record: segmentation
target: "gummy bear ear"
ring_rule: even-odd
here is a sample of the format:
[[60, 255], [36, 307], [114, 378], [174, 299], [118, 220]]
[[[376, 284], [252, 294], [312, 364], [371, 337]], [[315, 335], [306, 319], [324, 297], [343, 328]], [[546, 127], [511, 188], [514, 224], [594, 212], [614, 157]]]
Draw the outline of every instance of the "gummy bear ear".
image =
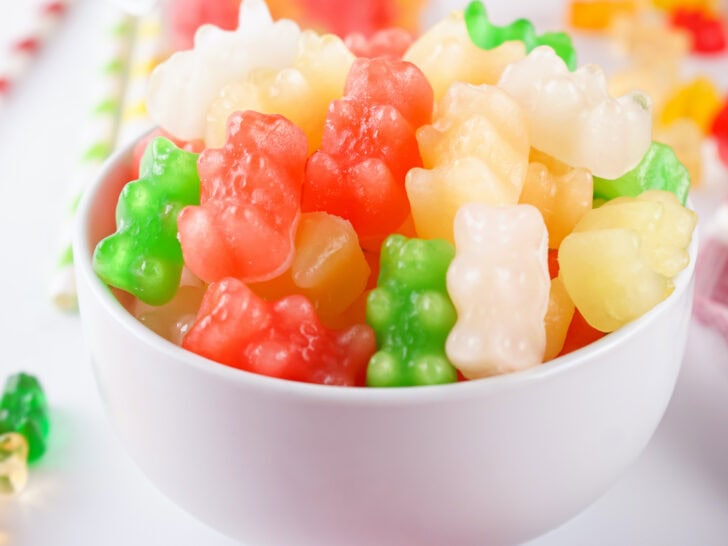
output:
[[273, 20], [265, 0], [243, 0], [240, 6], [238, 31], [249, 28], [255, 31], [261, 25], [269, 25], [273, 23]]

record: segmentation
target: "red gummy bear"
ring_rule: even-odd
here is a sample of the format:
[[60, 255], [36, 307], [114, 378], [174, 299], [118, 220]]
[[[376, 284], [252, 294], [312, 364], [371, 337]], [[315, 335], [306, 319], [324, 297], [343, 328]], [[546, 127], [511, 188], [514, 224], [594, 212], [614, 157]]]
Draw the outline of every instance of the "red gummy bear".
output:
[[421, 166], [422, 162], [415, 134], [416, 128], [430, 121], [433, 103], [432, 88], [420, 70], [410, 63], [392, 58], [361, 59], [355, 61], [347, 79], [344, 98], [333, 102], [329, 108], [320, 150], [312, 155], [307, 165], [303, 193], [303, 210], [307, 212], [324, 211], [350, 220], [362, 241], [381, 239], [394, 231], [402, 224], [409, 214], [409, 205], [404, 185], [405, 175], [411, 168]]
[[321, 324], [311, 303], [303, 296], [298, 295], [287, 297], [276, 302], [267, 302], [253, 293], [246, 285], [236, 279], [229, 278], [210, 285], [204, 297], [195, 322], [183, 341], [183, 347], [200, 355], [233, 367], [264, 375], [302, 382], [347, 386], [364, 386], [367, 362], [376, 350], [375, 334], [370, 327], [362, 324], [340, 331], [330, 330]]
[[353, 33], [348, 35], [345, 39], [345, 44], [357, 57], [372, 58], [385, 56], [397, 58], [402, 58], [414, 41], [412, 34], [405, 30], [400, 28], [391, 28], [378, 31], [368, 39], [363, 33]]
[[568, 329], [564, 345], [558, 356], [567, 354], [582, 348], [605, 336], [606, 334], [593, 328], [589, 325], [581, 314], [577, 309], [574, 313], [572, 320]]
[[728, 167], [728, 97], [727, 97], [722, 108], [716, 116], [712, 124], [711, 133], [717, 141], [719, 155], [723, 163]]
[[185, 207], [178, 219], [180, 240], [186, 265], [197, 276], [208, 283], [232, 276], [248, 282], [268, 280], [279, 275], [289, 267], [294, 255], [294, 239], [300, 213], [301, 191], [308, 146], [306, 137], [302, 130], [282, 116], [247, 111], [235, 113], [229, 117], [227, 141], [223, 148], [203, 150], [198, 161], [201, 184], [201, 206]]
[[161, 136], [173, 142], [177, 147], [189, 152], [200, 153], [204, 148], [204, 142], [200, 140], [190, 141], [183, 141], [178, 139], [162, 129], [156, 129], [140, 140], [134, 147], [132, 158], [132, 179], [139, 179], [139, 173], [140, 163], [148, 144], [157, 137]]
[[671, 16], [671, 24], [676, 27], [686, 31], [691, 35], [692, 51], [699, 53], [715, 53], [720, 52], [726, 49], [726, 37], [724, 24], [720, 17], [716, 17], [706, 13], [701, 10], [692, 10], [684, 8], [679, 8], [674, 11]]

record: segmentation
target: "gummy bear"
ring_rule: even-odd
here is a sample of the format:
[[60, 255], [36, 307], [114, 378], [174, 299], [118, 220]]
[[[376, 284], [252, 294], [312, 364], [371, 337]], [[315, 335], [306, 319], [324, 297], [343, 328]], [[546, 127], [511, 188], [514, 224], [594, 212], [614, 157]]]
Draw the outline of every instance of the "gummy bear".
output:
[[447, 287], [458, 313], [458, 319], [446, 342], [447, 355], [460, 372], [469, 380], [521, 370], [536, 366], [542, 362], [546, 345], [546, 332], [545, 319], [549, 302], [550, 279], [547, 262], [547, 231], [539, 210], [529, 205], [516, 205], [496, 207], [479, 204], [467, 204], [461, 208], [455, 219], [456, 256], [447, 274]]
[[331, 101], [342, 96], [345, 80], [355, 57], [337, 36], [331, 35], [320, 36], [311, 30], [300, 34], [297, 57], [291, 65], [281, 69], [259, 68], [251, 71], [246, 78], [226, 85], [211, 104], [207, 114], [206, 143], [208, 147], [222, 147], [225, 142], [227, 121], [232, 112], [248, 110], [284, 116], [302, 129], [308, 138], [309, 154], [320, 147], [327, 110]]
[[295, 243], [296, 249], [291, 268], [281, 276], [268, 282], [249, 286], [255, 293], [269, 300], [277, 299], [297, 293], [306, 296], [312, 303], [321, 321], [327, 326], [348, 309], [364, 291], [370, 274], [370, 268], [359, 245], [357, 235], [349, 222], [338, 217], [320, 212], [302, 214], [297, 230]]
[[[623, 14], [615, 16], [609, 29], [609, 33], [613, 43], [619, 52], [630, 57], [641, 70], [654, 72], [656, 68], [667, 66], [676, 67], [682, 63], [690, 49], [690, 37], [685, 31], [666, 25], [664, 20], [660, 17], [655, 17], [653, 12], [644, 12], [637, 16], [630, 14]], [[640, 87], [644, 91], [648, 90]]]
[[34, 376], [23, 373], [19, 373], [9, 377], [6, 381], [2, 397], [0, 401], [0, 434], [15, 432], [21, 434], [27, 442], [29, 447], [28, 460], [32, 462], [40, 458], [46, 450], [46, 442], [50, 429], [49, 411], [44, 392], [39, 382]]
[[627, 14], [633, 15], [637, 8], [635, 0], [571, 0], [569, 4], [569, 21], [572, 27], [579, 29], [595, 31], [604, 31], [611, 25], [616, 16]]
[[528, 19], [519, 19], [506, 26], [499, 26], [492, 23], [489, 18], [485, 6], [478, 0], [474, 0], [465, 9], [464, 16], [468, 33], [474, 44], [485, 50], [491, 50], [509, 41], [520, 41], [524, 43], [527, 52], [538, 46], [543, 45], [551, 47], [556, 53], [566, 63], [570, 70], [575, 70], [577, 62], [576, 52], [570, 37], [564, 32], [551, 32], [537, 37], [533, 24]]
[[156, 67], [149, 80], [147, 95], [147, 107], [149, 115], [156, 124], [179, 139], [190, 141], [204, 138], [205, 134], [207, 110], [220, 89], [229, 83], [242, 80], [254, 69], [261, 67], [280, 69], [293, 64], [297, 54], [300, 28], [290, 20], [273, 21], [264, 0], [245, 0], [240, 7], [238, 28], [233, 31], [225, 31], [210, 25], [203, 26], [195, 34], [194, 49], [176, 53]]
[[220, 149], [207, 149], [200, 155], [198, 166], [202, 185], [200, 207], [186, 207], [179, 216], [179, 234], [186, 265], [197, 276], [208, 283], [232, 276], [247, 282], [263, 281], [278, 276], [290, 266], [294, 252], [294, 239], [300, 212], [301, 189], [308, 147], [304, 132], [282, 116], [247, 111], [234, 113], [229, 119], [227, 143]]
[[161, 2], [169, 47], [173, 52], [193, 48], [193, 38], [197, 29], [204, 24], [212, 24], [220, 28], [228, 30], [234, 29], [237, 23], [240, 4], [238, 0], [176, 0]]
[[450, 16], [434, 26], [416, 40], [402, 58], [415, 64], [423, 71], [433, 88], [435, 100], [439, 101], [454, 82], [462, 82], [474, 84], [496, 84], [505, 68], [511, 63], [524, 57], [526, 50], [525, 45], [518, 41], [507, 42], [500, 46], [490, 50], [479, 49], [470, 39], [462, 12], [453, 12]]
[[27, 466], [28, 452], [28, 444], [25, 438], [21, 434], [10, 432], [8, 433], [0, 434], [0, 494], [15, 494], [19, 493], [24, 489], [27, 482], [28, 474]]
[[681, 118], [666, 127], [661, 127], [656, 130], [654, 137], [656, 141], [671, 147], [677, 158], [685, 167], [689, 174], [691, 187], [695, 187], [701, 185], [702, 173], [702, 150], [703, 136], [701, 131], [695, 122], [688, 118]]
[[677, 197], [681, 204], [685, 204], [690, 186], [690, 177], [689, 172], [676, 156], [671, 147], [654, 141], [637, 167], [619, 178], [614, 180], [608, 180], [594, 176], [594, 197], [608, 200], [624, 196], [634, 197], [648, 190], [663, 190], [672, 192]]
[[413, 64], [391, 58], [382, 57], [374, 59], [356, 59], [347, 80], [344, 98], [331, 104], [327, 117], [321, 149], [312, 155], [307, 164], [303, 192], [303, 210], [307, 212], [322, 211], [339, 216], [350, 221], [364, 245], [369, 240], [379, 241], [399, 227], [409, 214], [409, 205], [404, 187], [405, 175], [410, 168], [420, 166], [421, 160], [414, 130], [420, 125], [430, 121], [432, 109], [432, 91], [424, 75]]
[[703, 77], [698, 77], [690, 82], [677, 88], [668, 99], [659, 117], [660, 124], [666, 126], [681, 118], [690, 118], [698, 125], [704, 135], [709, 132], [713, 119], [720, 109], [721, 105], [721, 98], [715, 85], [710, 79]]
[[721, 17], [706, 12], [702, 10], [697, 10], [680, 8], [671, 13], [671, 24], [676, 27], [685, 30], [690, 34], [692, 45], [692, 51], [699, 53], [717, 53], [726, 50], [726, 41], [725, 24]]
[[178, 288], [183, 264], [182, 253], [178, 239], [178, 214], [185, 206], [198, 204], [200, 199], [200, 184], [197, 168], [198, 155], [178, 149], [173, 143], [159, 136], [148, 147], [141, 164], [141, 178], [126, 185], [119, 196], [116, 213], [117, 231], [97, 244], [93, 257], [94, 270], [108, 284], [131, 293], [147, 304], [161, 305], [171, 300]]
[[205, 295], [195, 323], [184, 339], [183, 347], [202, 356], [239, 369], [288, 380], [343, 386], [363, 385], [367, 361], [375, 350], [375, 336], [367, 325], [358, 325], [342, 331], [329, 330], [321, 324], [311, 303], [303, 296], [298, 295], [287, 297], [276, 302], [267, 302], [254, 294], [248, 287], [237, 279], [227, 278], [210, 285]]
[[586, 169], [570, 167], [537, 151], [532, 151], [531, 159], [519, 203], [531, 205], [539, 209], [542, 214], [549, 233], [549, 248], [557, 249], [566, 235], [570, 233], [581, 218], [592, 208], [593, 188], [592, 176]]
[[439, 237], [453, 242], [453, 222], [459, 207], [468, 202], [478, 202], [488, 204], [515, 204], [522, 189], [526, 173], [529, 151], [527, 122], [519, 105], [504, 92], [494, 86], [454, 83], [440, 102], [432, 125], [418, 129], [417, 137], [425, 169], [414, 168], [407, 173], [406, 187], [418, 236], [427, 239]]
[[158, 137], [163, 137], [172, 142], [176, 147], [188, 152], [199, 154], [204, 148], [204, 141], [198, 140], [189, 142], [177, 139], [167, 132], [162, 129], [155, 129], [138, 141], [133, 150], [132, 163], [131, 179], [138, 179], [140, 176], [141, 163], [144, 155], [149, 145]]
[[652, 4], [656, 7], [668, 11], [673, 12], [678, 9], [690, 9], [699, 10], [708, 13], [717, 13], [719, 6], [719, 0], [652, 0]]
[[400, 235], [392, 235], [386, 239], [381, 252], [381, 270], [377, 288], [370, 293], [367, 304], [367, 321], [376, 332], [378, 352], [371, 358], [367, 371], [367, 386], [374, 387], [414, 386], [450, 383], [457, 380], [456, 371], [445, 354], [445, 340], [456, 319], [455, 310], [446, 291], [446, 273], [454, 254], [452, 244], [442, 240], [431, 240], [409, 239]]
[[198, 286], [181, 286], [172, 300], [166, 304], [158, 307], [147, 306], [141, 302], [137, 302], [133, 313], [136, 318], [151, 330], [176, 345], [181, 345], [183, 338], [192, 326], [206, 289], [205, 285]]
[[372, 58], [384, 56], [389, 56], [397, 58], [402, 58], [413, 42], [414, 38], [411, 33], [401, 28], [387, 28], [379, 31], [367, 38], [363, 33], [354, 33], [350, 34], [345, 38], [344, 43], [355, 56], [360, 57]]
[[697, 219], [696, 214], [680, 205], [674, 193], [651, 189], [635, 197], [622, 197], [608, 202], [584, 216], [575, 229], [562, 243], [559, 252], [560, 275], [568, 292], [576, 306], [590, 325], [603, 332], [610, 332], [641, 316], [667, 297], [674, 289], [673, 278], [690, 263], [687, 251]]
[[566, 340], [568, 330], [574, 315], [575, 307], [565, 288], [561, 279], [557, 277], [551, 280], [548, 306], [545, 318], [546, 336], [546, 345], [543, 359], [544, 363], [557, 357], [562, 350]]
[[537, 47], [525, 58], [508, 66], [503, 73], [498, 85], [512, 96], [523, 108], [527, 116], [532, 146], [571, 166], [588, 168], [594, 175], [609, 178], [617, 178], [635, 167], [648, 149], [651, 139], [652, 121], [649, 97], [637, 91], [616, 99], [610, 97], [603, 71], [595, 65], [588, 65], [570, 73], [564, 62], [548, 47]]

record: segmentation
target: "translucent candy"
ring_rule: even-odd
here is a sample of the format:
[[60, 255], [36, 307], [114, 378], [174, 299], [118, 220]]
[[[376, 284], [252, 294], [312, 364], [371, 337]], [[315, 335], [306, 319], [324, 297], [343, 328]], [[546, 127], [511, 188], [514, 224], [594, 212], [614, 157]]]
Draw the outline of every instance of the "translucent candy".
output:
[[547, 231], [539, 211], [530, 205], [495, 207], [479, 204], [468, 204], [461, 208], [455, 219], [456, 256], [447, 274], [447, 288], [458, 313], [458, 320], [447, 339], [446, 348], [448, 357], [466, 378], [473, 379], [530, 368], [542, 362], [546, 345], [545, 318], [549, 302], [550, 281], [547, 260]]
[[408, 172], [406, 186], [416, 230], [420, 238], [440, 238], [453, 241], [453, 221], [458, 210], [464, 203], [473, 202], [488, 204], [515, 204], [522, 189], [526, 174], [529, 149], [526, 120], [520, 107], [504, 92], [493, 86], [476, 86], [455, 82], [438, 106], [433, 124], [422, 128], [416, 133], [425, 169], [414, 168]]
[[688, 83], [674, 90], [659, 116], [659, 124], [666, 126], [681, 118], [690, 118], [697, 124], [704, 135], [709, 133], [713, 119], [721, 108], [722, 102], [719, 92], [714, 83], [706, 77], [698, 77]]
[[369, 37], [359, 33], [354, 33], [350, 34], [346, 37], [344, 42], [351, 52], [358, 57], [374, 58], [381, 56], [392, 56], [396, 58], [402, 58], [413, 42], [414, 38], [411, 33], [401, 28], [390, 28], [381, 30]]
[[667, 297], [674, 288], [672, 279], [690, 263], [687, 251], [697, 219], [695, 213], [681, 206], [674, 194], [665, 191], [651, 190], [633, 198], [627, 197], [615, 199], [588, 213], [579, 223], [572, 234], [564, 240], [559, 251], [560, 275], [568, 292], [576, 306], [590, 325], [603, 332], [610, 332], [641, 316]]
[[545, 318], [546, 332], [546, 346], [543, 360], [546, 362], [556, 357], [563, 349], [569, 327], [574, 315], [575, 307], [560, 278], [558, 277], [551, 280], [551, 284], [548, 307]]
[[440, 240], [425, 241], [418, 239], [409, 239], [400, 235], [391, 235], [384, 243], [381, 255], [381, 272], [376, 289], [370, 293], [367, 303], [367, 321], [375, 330], [379, 349], [370, 360], [367, 371], [367, 385], [377, 387], [412, 386], [449, 383], [458, 380], [455, 369], [445, 355], [445, 341], [455, 321], [455, 310], [446, 290], [446, 274], [454, 254], [454, 249], [450, 243]]
[[569, 21], [572, 27], [585, 30], [600, 31], [606, 30], [617, 16], [624, 14], [633, 14], [637, 8], [635, 0], [572, 0], [569, 4]]
[[259, 68], [251, 71], [245, 79], [236, 81], [223, 87], [211, 105], [207, 115], [206, 143], [208, 147], [220, 147], [225, 143], [226, 125], [229, 117], [234, 111], [253, 110], [264, 113], [283, 115], [302, 129], [308, 138], [309, 154], [320, 147], [326, 113], [330, 102], [342, 96], [346, 77], [355, 57], [334, 34], [321, 36], [312, 31], [306, 31], [300, 35], [297, 55], [292, 65], [279, 70], [268, 68]]
[[404, 59], [415, 64], [424, 72], [432, 86], [436, 100], [441, 99], [454, 82], [462, 82], [474, 84], [493, 84], [497, 83], [505, 67], [511, 63], [524, 57], [526, 50], [524, 43], [516, 41], [509, 42], [490, 50], [483, 50], [474, 45], [469, 37], [462, 12], [453, 12], [450, 16], [434, 26], [417, 40], [405, 54]]
[[296, 248], [291, 268], [280, 277], [267, 282], [249, 286], [253, 291], [269, 300], [280, 298], [298, 293], [307, 297], [313, 304], [321, 321], [326, 325], [339, 324], [337, 317], [346, 311], [361, 296], [366, 286], [371, 271], [360, 247], [356, 233], [349, 222], [336, 216], [321, 212], [302, 214], [297, 231], [295, 244]]
[[615, 72], [609, 76], [609, 93], [613, 96], [620, 96], [638, 90], [644, 92], [650, 96], [653, 102], [653, 113], [661, 112], [670, 96], [679, 84], [679, 64], [673, 63], [651, 61], [637, 63], [624, 69]]
[[667, 65], [678, 66], [686, 57], [690, 49], [690, 38], [686, 32], [669, 26], [664, 18], [648, 11], [642, 13], [638, 16], [622, 14], [614, 18], [609, 30], [612, 40], [619, 52], [630, 57], [635, 63], [645, 70], [653, 70], [658, 67]]
[[45, 453], [47, 445], [47, 439], [50, 429], [49, 409], [44, 392], [37, 378], [31, 375], [23, 373], [17, 373], [9, 377], [6, 381], [0, 404], [0, 434], [15, 432], [21, 434], [28, 443], [28, 458], [31, 462], [37, 460]]
[[586, 169], [570, 167], [535, 150], [531, 155], [531, 160], [519, 202], [535, 206], [542, 214], [549, 233], [549, 248], [557, 249], [566, 235], [570, 233], [581, 218], [592, 208], [593, 188], [592, 176]]
[[702, 179], [702, 150], [703, 136], [701, 131], [695, 122], [688, 118], [681, 118], [666, 127], [658, 128], [655, 133], [655, 141], [666, 144], [672, 148], [678, 159], [688, 170], [692, 187], [700, 186]]
[[508, 66], [503, 73], [498, 85], [512, 96], [524, 109], [529, 123], [529, 131], [532, 146], [569, 165], [587, 168], [595, 175], [607, 178], [617, 178], [637, 165], [650, 145], [652, 124], [650, 98], [638, 91], [616, 99], [608, 95], [605, 75], [599, 67], [589, 64], [571, 73], [560, 58], [549, 47], [537, 47], [525, 58]]
[[215, 97], [226, 84], [245, 79], [253, 69], [261, 67], [280, 69], [292, 65], [297, 55], [300, 30], [294, 22], [287, 20], [273, 21], [264, 0], [246, 0], [241, 4], [239, 27], [234, 31], [225, 31], [213, 26], [205, 25], [196, 32], [194, 49], [175, 54], [156, 68], [150, 77], [147, 98], [147, 109], [153, 121], [177, 138], [188, 141], [205, 138], [207, 112]]
[[15, 494], [19, 493], [24, 489], [27, 482], [28, 474], [27, 466], [28, 452], [28, 444], [25, 438], [21, 434], [10, 432], [11, 433], [0, 434], [0, 494]]
[[196, 287], [188, 286], [181, 287], [173, 299], [166, 304], [158, 307], [149, 306], [138, 300], [133, 311], [136, 318], [151, 330], [171, 342], [179, 346], [194, 322], [196, 314], [199, 308], [206, 289], [205, 284]]

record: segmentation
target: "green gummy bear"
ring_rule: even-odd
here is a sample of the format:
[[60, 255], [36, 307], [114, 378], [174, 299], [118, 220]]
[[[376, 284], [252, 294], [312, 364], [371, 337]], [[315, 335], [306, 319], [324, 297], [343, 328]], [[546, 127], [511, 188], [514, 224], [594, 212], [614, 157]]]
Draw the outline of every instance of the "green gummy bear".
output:
[[619, 197], [627, 196], [634, 197], [648, 190], [664, 190], [674, 193], [682, 205], [685, 205], [691, 184], [689, 172], [677, 157], [671, 147], [661, 143], [653, 142], [638, 166], [614, 181], [593, 176], [595, 199], [610, 200]]
[[96, 247], [93, 258], [94, 269], [101, 279], [109, 285], [125, 290], [149, 305], [161, 305], [170, 301], [177, 291], [184, 262], [178, 236], [177, 218], [183, 207], [200, 204], [200, 182], [197, 166], [197, 154], [181, 150], [164, 137], [157, 137], [148, 146], [141, 162], [140, 179], [127, 184], [122, 191], [116, 209], [117, 231], [100, 242]]
[[533, 24], [527, 19], [519, 19], [508, 25], [500, 26], [493, 24], [489, 19], [486, 8], [481, 1], [475, 0], [468, 5], [463, 13], [468, 33], [473, 43], [482, 49], [489, 50], [495, 48], [508, 41], [519, 41], [523, 42], [528, 53], [538, 46], [550, 46], [566, 64], [571, 71], [575, 70], [577, 65], [577, 55], [570, 36], [563, 32], [551, 32], [538, 36], [535, 31]]
[[18, 373], [7, 379], [0, 403], [0, 435], [9, 432], [16, 432], [24, 436], [29, 446], [28, 460], [32, 462], [38, 459], [46, 452], [46, 440], [50, 431], [49, 411], [45, 395], [39, 382], [34, 376], [22, 373]]
[[408, 239], [401, 235], [390, 235], [382, 245], [381, 268], [377, 288], [370, 293], [367, 302], [367, 321], [376, 332], [378, 351], [370, 359], [367, 371], [367, 385], [373, 387], [387, 387], [444, 384], [457, 381], [457, 372], [445, 354], [445, 341], [456, 320], [456, 312], [446, 290], [446, 274], [454, 255], [454, 247], [445, 240], [432, 240]]

